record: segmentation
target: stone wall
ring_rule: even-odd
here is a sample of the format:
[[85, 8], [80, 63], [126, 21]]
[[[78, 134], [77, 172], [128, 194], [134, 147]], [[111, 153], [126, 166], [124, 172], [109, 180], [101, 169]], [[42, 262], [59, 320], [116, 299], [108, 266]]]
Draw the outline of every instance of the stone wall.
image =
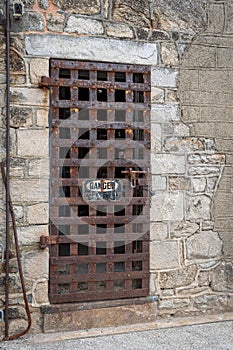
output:
[[[48, 146], [48, 120], [49, 98], [48, 91], [39, 88], [40, 76], [49, 76], [49, 59], [53, 57], [151, 65], [152, 78], [151, 116], [152, 146], [151, 160], [152, 166], [152, 188], [157, 194], [152, 197], [151, 220], [151, 279], [150, 294], [158, 296], [157, 317], [180, 316], [230, 311], [233, 307], [232, 246], [232, 216], [231, 212], [232, 192], [231, 181], [232, 159], [231, 114], [232, 66], [231, 51], [233, 37], [231, 19], [233, 11], [231, 1], [185, 1], [129, 0], [125, 1], [101, 0], [62, 1], [58, 0], [26, 0], [24, 16], [20, 20], [11, 19], [11, 189], [17, 220], [23, 266], [33, 319], [32, 332], [41, 332], [40, 306], [48, 304], [48, 250], [41, 251], [39, 247], [39, 236], [48, 234], [48, 181], [49, 177]], [[16, 264], [13, 240], [11, 250], [11, 332], [25, 325]], [[4, 143], [5, 125], [5, 74], [0, 74], [0, 150], [1, 160], [5, 157]], [[4, 27], [4, 7], [0, 15], [0, 48], [3, 58], [5, 50]], [[1, 217], [0, 230], [4, 241], [4, 192], [1, 186]], [[2, 296], [5, 290], [1, 287]], [[1, 63], [4, 69], [4, 59]]]

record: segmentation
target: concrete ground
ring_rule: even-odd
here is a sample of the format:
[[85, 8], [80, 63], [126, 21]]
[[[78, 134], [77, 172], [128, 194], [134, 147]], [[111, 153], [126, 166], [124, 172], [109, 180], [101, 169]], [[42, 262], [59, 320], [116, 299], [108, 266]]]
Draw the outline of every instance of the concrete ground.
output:
[[[133, 326], [126, 328], [122, 327], [118, 329], [91, 330], [88, 338], [88, 331], [50, 334], [34, 335], [25, 336], [17, 340], [5, 342], [0, 342], [0, 350], [80, 350], [164, 350], [233, 350], [233, 321], [218, 322], [160, 329], [153, 329], [152, 324], [147, 331], [146, 326], [142, 325], [142, 331], [140, 331], [140, 325], [136, 326], [137, 332], [133, 331]], [[119, 332], [121, 334], [113, 334]]]

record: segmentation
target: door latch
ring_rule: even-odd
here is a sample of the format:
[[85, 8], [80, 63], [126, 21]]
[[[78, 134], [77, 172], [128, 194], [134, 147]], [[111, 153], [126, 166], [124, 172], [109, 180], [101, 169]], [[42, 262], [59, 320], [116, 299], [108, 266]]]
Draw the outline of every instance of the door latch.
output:
[[128, 169], [130, 170], [125, 170], [120, 172], [123, 174], [127, 174], [129, 176], [131, 184], [131, 188], [136, 188], [137, 182], [137, 175], [140, 174], [147, 174], [147, 171], [144, 171], [134, 170], [131, 168]]

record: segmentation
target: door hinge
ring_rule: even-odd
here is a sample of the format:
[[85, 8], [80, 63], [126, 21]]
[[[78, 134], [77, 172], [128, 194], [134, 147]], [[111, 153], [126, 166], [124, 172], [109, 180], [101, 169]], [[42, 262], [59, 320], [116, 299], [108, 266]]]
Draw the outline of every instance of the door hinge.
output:
[[45, 249], [47, 246], [57, 244], [58, 242], [57, 236], [41, 236], [40, 239], [40, 245], [41, 249]]
[[41, 79], [40, 84], [39, 84], [41, 88], [50, 87], [51, 83], [51, 78], [46, 76], [42, 76]]

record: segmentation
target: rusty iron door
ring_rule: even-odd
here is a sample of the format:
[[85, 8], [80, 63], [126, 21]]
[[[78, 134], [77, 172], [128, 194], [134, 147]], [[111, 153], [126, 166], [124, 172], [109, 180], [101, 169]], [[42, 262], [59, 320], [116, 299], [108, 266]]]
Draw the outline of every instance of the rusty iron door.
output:
[[127, 298], [146, 296], [149, 292], [149, 218], [150, 202], [149, 194], [150, 188], [150, 69], [146, 66], [115, 64], [52, 59], [51, 64], [51, 75], [49, 83], [51, 88], [51, 128], [50, 139], [51, 173], [50, 198], [50, 236], [44, 239], [44, 244], [50, 244], [50, 288], [49, 293], [51, 303], [59, 303]]

